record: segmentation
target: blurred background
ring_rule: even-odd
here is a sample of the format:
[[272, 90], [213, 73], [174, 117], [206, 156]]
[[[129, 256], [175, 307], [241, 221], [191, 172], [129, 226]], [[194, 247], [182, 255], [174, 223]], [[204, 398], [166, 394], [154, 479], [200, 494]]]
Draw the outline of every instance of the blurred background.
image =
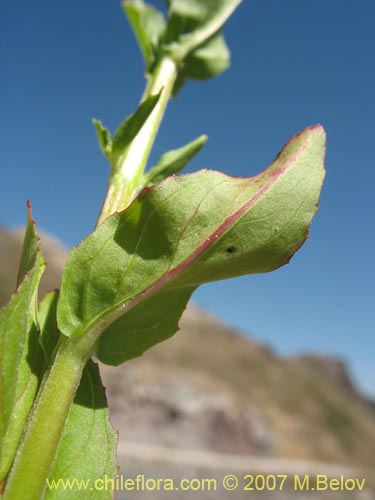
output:
[[[181, 332], [171, 339], [118, 371], [102, 368], [115, 424], [120, 434], [128, 467], [156, 471], [151, 452], [168, 462], [168, 449], [195, 450], [201, 458], [190, 459], [196, 464], [222, 454], [242, 456], [244, 467], [251, 466], [250, 457], [292, 460], [295, 467], [307, 461], [329, 462], [344, 467], [366, 467], [374, 461], [374, 382], [375, 376], [374, 259], [375, 171], [373, 167], [375, 122], [373, 53], [375, 48], [373, 24], [375, 5], [372, 0], [316, 0], [311, 2], [296, 0], [244, 0], [223, 31], [232, 54], [232, 67], [221, 76], [203, 84], [189, 82], [169, 107], [150, 160], [151, 167], [165, 151], [178, 147], [206, 132], [210, 141], [186, 171], [208, 168], [223, 171], [229, 175], [252, 176], [269, 165], [287, 139], [310, 124], [321, 123], [328, 133], [327, 175], [317, 216], [313, 223], [309, 240], [287, 266], [271, 274], [251, 276], [203, 286], [195, 294], [183, 320]], [[67, 0], [63, 2], [2, 0], [0, 7], [0, 171], [0, 301], [4, 304], [14, 287], [27, 199], [32, 201], [34, 217], [42, 234], [49, 269], [43, 289], [57, 286], [67, 252], [92, 230], [104, 196], [109, 169], [98, 148], [90, 118], [97, 117], [113, 132], [126, 115], [134, 111], [144, 88], [143, 61], [118, 0]], [[164, 2], [154, 0], [154, 5], [164, 9]]]

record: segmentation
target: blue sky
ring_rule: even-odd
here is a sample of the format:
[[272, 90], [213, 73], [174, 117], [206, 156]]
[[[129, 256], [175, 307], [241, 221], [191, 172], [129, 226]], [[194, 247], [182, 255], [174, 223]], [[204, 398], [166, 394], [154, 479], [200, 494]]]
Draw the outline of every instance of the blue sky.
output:
[[[365, 392], [374, 394], [375, 367], [374, 260], [375, 171], [374, 164], [375, 103], [374, 99], [375, 77], [373, 64], [375, 3], [371, 0], [244, 0], [224, 30], [232, 55], [232, 66], [224, 75], [203, 84], [190, 82], [170, 105], [151, 158], [151, 164], [165, 151], [182, 145], [202, 133], [208, 133], [209, 142], [187, 171], [209, 168], [240, 176], [254, 175], [268, 165], [288, 138], [308, 125], [321, 122], [328, 133], [327, 174], [319, 210], [311, 230], [311, 237], [289, 265], [271, 274], [244, 277], [201, 287], [193, 298], [196, 302], [286, 356], [308, 351], [338, 355], [348, 362], [354, 378]], [[70, 246], [79, 243], [92, 229], [105, 192], [108, 167], [97, 146], [90, 118], [97, 117], [113, 131], [125, 116], [135, 109], [143, 89], [143, 60], [117, 0], [66, 0], [62, 2], [13, 0], [2, 0], [0, 8], [0, 158], [1, 172], [0, 195], [0, 223], [10, 227], [25, 223], [25, 200], [31, 199], [38, 226], [56, 236]]]

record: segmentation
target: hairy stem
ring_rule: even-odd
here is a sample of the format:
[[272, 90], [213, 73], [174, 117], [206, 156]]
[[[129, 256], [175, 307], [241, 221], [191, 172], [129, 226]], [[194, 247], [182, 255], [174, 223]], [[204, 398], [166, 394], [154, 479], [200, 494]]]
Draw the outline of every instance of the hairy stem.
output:
[[157, 66], [146, 87], [142, 100], [152, 95], [156, 95], [162, 90], [161, 96], [155, 108], [142, 128], [129, 147], [116, 165], [113, 166], [108, 183], [107, 193], [97, 224], [98, 225], [114, 212], [123, 210], [129, 205], [136, 195], [139, 187], [139, 182], [142, 176], [153, 144], [170, 98], [177, 75], [177, 71], [176, 64], [168, 57], [163, 57]]
[[61, 342], [53, 365], [42, 385], [28, 422], [24, 438], [18, 450], [14, 464], [6, 484], [3, 500], [40, 500], [43, 496], [47, 484], [46, 482], [51, 472], [65, 424], [72, 403], [85, 365], [92, 352], [92, 341], [74, 339], [74, 341], [64, 337]]

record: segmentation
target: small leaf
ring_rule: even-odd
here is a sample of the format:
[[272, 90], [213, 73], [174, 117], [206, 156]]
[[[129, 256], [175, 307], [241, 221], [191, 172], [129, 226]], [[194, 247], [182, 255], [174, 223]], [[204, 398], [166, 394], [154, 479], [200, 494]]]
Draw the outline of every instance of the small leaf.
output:
[[114, 134], [112, 144], [112, 153], [111, 158], [113, 163], [116, 163], [119, 158], [124, 154], [127, 148], [141, 129], [152, 112], [158, 102], [161, 92], [151, 96], [141, 103], [137, 110], [131, 115], [126, 118]]
[[205, 80], [211, 78], [220, 74], [228, 68], [230, 64], [230, 53], [223, 36], [219, 33], [217, 33], [186, 57], [178, 73], [178, 77], [173, 90], [175, 96], [188, 78], [196, 80]]
[[170, 5], [170, 13], [166, 31], [163, 41], [163, 49], [179, 66], [178, 76], [172, 92], [175, 96], [188, 78], [199, 80], [204, 80], [218, 75], [228, 68], [230, 61], [230, 52], [220, 31], [225, 22], [242, 0], [171, 0]]
[[[110, 481], [115, 475], [117, 471], [115, 452], [117, 441], [117, 436], [110, 423], [104, 389], [101, 383], [98, 367], [94, 362], [89, 361], [83, 372], [82, 378], [66, 422], [53, 470], [47, 482], [47, 489], [45, 495], [45, 500], [62, 500], [66, 498], [73, 500], [101, 500], [113, 498], [113, 492], [108, 486]], [[69, 481], [73, 487], [69, 492], [63, 487], [64, 481]], [[86, 483], [86, 488], [78, 486]]]
[[190, 78], [198, 80], [204, 80], [210, 78], [219, 74], [229, 67], [230, 61], [230, 53], [223, 36], [218, 32], [197, 49], [190, 53], [185, 60], [182, 73], [186, 78]]
[[104, 155], [110, 160], [111, 158], [112, 146], [111, 135], [108, 129], [104, 127], [101, 121], [93, 118], [92, 122], [95, 128], [96, 133], [99, 145]]
[[27, 273], [32, 269], [35, 264], [37, 254], [40, 243], [39, 237], [36, 233], [35, 228], [35, 222], [32, 218], [32, 211], [30, 202], [28, 200], [27, 205], [27, 210], [28, 214], [23, 245], [21, 255], [18, 274], [17, 281], [17, 286], [19, 286], [22, 281]]
[[0, 448], [1, 452], [0, 461], [0, 481], [6, 477], [13, 459], [38, 387], [40, 372], [41, 352], [38, 340], [37, 296], [38, 284], [45, 268], [45, 264], [39, 248], [39, 241], [32, 218], [30, 204], [28, 204], [28, 218], [18, 278], [19, 285], [8, 304], [3, 309], [0, 316]]
[[240, 3], [242, 0], [171, 0], [170, 5], [169, 16], [165, 36], [163, 42], [163, 49], [170, 54], [173, 59], [177, 62], [182, 62], [188, 55], [210, 39], [213, 35], [217, 34], [224, 24]]
[[59, 338], [59, 334], [57, 326], [56, 314], [57, 310], [57, 304], [59, 293], [57, 289], [46, 294], [39, 307], [39, 320], [40, 330], [39, 341], [44, 357], [44, 371], [50, 366], [53, 359], [53, 353]]
[[124, 10], [132, 27], [145, 61], [147, 72], [151, 72], [158, 55], [159, 43], [161, 37], [165, 29], [165, 22], [164, 17], [161, 12], [160, 12], [152, 6], [145, 3], [141, 0], [128, 0], [123, 3]]
[[[60, 330], [67, 336], [83, 335], [104, 331], [98, 345], [97, 354], [107, 363], [115, 364], [136, 355], [170, 335], [177, 329], [178, 318], [193, 290], [202, 283], [253, 273], [269, 272], [287, 263], [306, 239], [308, 228], [315, 213], [324, 174], [325, 135], [321, 126], [314, 126], [307, 129], [288, 142], [271, 166], [256, 177], [234, 178], [212, 171], [201, 171], [190, 175], [170, 177], [153, 188], [145, 189], [125, 211], [111, 216], [71, 253], [64, 271], [57, 316]], [[171, 303], [171, 316], [168, 320], [168, 303]]]
[[144, 185], [149, 186], [156, 184], [165, 178], [182, 170], [185, 166], [201, 149], [207, 141], [207, 136], [203, 135], [188, 144], [178, 149], [173, 150], [166, 153], [162, 156], [157, 164], [153, 167], [145, 175]]

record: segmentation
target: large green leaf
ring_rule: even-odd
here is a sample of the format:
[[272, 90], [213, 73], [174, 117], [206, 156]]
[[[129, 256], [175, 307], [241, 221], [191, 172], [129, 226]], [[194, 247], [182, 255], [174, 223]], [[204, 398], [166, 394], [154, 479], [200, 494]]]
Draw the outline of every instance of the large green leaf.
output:
[[40, 364], [43, 360], [38, 340], [37, 295], [38, 285], [45, 267], [44, 261], [40, 251], [39, 240], [35, 230], [35, 225], [31, 215], [31, 209], [29, 204], [27, 224], [18, 277], [18, 286], [10, 301], [4, 308], [0, 316], [0, 447], [1, 451], [0, 462], [0, 481], [6, 477], [12, 462], [38, 387], [40, 372]]
[[83, 372], [82, 378], [67, 420], [59, 447], [53, 470], [47, 483], [48, 485], [45, 496], [46, 500], [62, 500], [68, 498], [72, 500], [101, 500], [113, 498], [113, 492], [110, 487], [110, 480], [115, 476], [117, 469], [115, 453], [117, 441], [117, 436], [110, 423], [105, 395], [101, 382], [98, 367], [94, 362], [89, 361]]
[[[285, 264], [306, 239], [308, 228], [316, 209], [324, 173], [325, 133], [319, 125], [307, 129], [287, 143], [271, 166], [256, 177], [244, 178], [232, 178], [215, 171], [201, 171], [191, 175], [171, 177], [154, 187], [143, 191], [127, 209], [108, 218], [99, 228], [71, 253], [63, 275], [60, 301], [58, 305], [58, 322], [60, 330], [67, 336], [78, 336], [104, 331], [98, 346], [98, 356], [106, 362], [115, 364], [134, 356], [173, 333], [177, 328], [178, 318], [194, 288], [202, 283], [247, 274], [271, 271]], [[167, 320], [169, 303], [171, 319]]]

